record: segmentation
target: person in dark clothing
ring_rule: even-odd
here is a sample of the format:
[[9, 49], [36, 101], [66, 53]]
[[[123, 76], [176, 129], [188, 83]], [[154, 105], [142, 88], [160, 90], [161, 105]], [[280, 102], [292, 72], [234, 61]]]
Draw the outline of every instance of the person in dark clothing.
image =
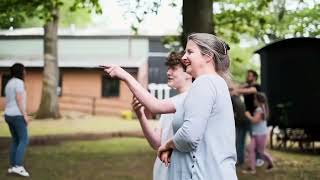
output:
[[247, 132], [242, 130], [246, 129], [247, 124], [247, 120], [245, 116], [245, 106], [240, 96], [233, 94], [232, 89], [230, 91], [232, 104], [234, 113], [235, 124], [236, 128], [236, 143], [237, 161], [237, 165], [240, 165], [244, 163], [244, 147], [243, 142], [244, 142], [243, 138], [245, 138], [245, 133]]
[[243, 87], [238, 88], [236, 91], [238, 94], [242, 94], [244, 97], [244, 102], [246, 107], [246, 111], [249, 111], [252, 115], [255, 109], [254, 98], [254, 97], [256, 93], [261, 91], [261, 86], [257, 83], [258, 75], [256, 71], [252, 70], [248, 70], [247, 72], [247, 76], [246, 83]]
[[231, 82], [228, 85], [232, 103], [234, 114], [235, 123], [236, 127], [239, 126], [243, 126], [245, 123], [246, 118], [245, 114], [246, 108], [244, 103], [239, 95], [240, 94], [237, 94], [235, 90], [236, 88], [236, 87], [235, 83]]
[[[247, 71], [246, 84], [236, 88], [232, 91], [234, 96], [238, 96], [243, 95], [244, 99], [245, 109], [245, 111], [249, 111], [252, 116], [253, 114], [255, 109], [254, 98], [255, 94], [261, 90], [261, 86], [257, 83], [258, 75], [256, 71], [250, 69], [250, 70]], [[251, 134], [250, 122], [247, 118], [243, 117], [244, 119], [242, 123], [242, 124], [237, 126], [237, 145], [238, 165], [240, 165], [244, 163], [244, 156], [246, 141], [245, 143], [247, 131]], [[258, 165], [261, 163], [257, 163]], [[256, 156], [259, 157], [259, 155]]]

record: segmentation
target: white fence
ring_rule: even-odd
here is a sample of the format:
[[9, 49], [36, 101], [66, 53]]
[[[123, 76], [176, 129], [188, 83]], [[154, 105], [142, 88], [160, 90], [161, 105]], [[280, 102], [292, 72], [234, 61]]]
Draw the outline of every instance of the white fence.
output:
[[148, 85], [148, 89], [149, 89], [151, 94], [159, 99], [165, 99], [170, 97], [170, 90], [171, 88], [166, 84], [158, 84], [152, 83]]

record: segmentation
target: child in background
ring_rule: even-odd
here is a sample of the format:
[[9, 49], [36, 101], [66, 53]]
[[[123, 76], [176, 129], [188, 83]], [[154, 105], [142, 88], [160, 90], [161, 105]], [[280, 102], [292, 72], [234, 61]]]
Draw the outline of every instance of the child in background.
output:
[[247, 117], [251, 122], [252, 134], [251, 141], [248, 148], [249, 158], [249, 166], [247, 170], [242, 171], [243, 173], [248, 174], [255, 174], [256, 170], [255, 171], [256, 163], [256, 151], [261, 154], [262, 158], [268, 163], [267, 167], [267, 171], [271, 170], [273, 167], [273, 162], [271, 156], [266, 152], [267, 134], [268, 136], [267, 120], [269, 116], [269, 110], [268, 105], [267, 98], [264, 93], [262, 93], [258, 92], [255, 96], [255, 104], [257, 108], [256, 108], [254, 113], [253, 116], [247, 111], [245, 114]]

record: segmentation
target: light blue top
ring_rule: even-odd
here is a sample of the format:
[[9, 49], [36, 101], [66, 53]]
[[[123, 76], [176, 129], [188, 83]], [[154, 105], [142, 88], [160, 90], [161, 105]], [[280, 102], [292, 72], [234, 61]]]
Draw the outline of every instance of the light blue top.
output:
[[[165, 144], [168, 140], [172, 138], [173, 136], [172, 122], [174, 117], [174, 113], [169, 113], [171, 114], [162, 114], [159, 121], [161, 130], [162, 131], [161, 136], [161, 144]], [[168, 180], [168, 167], [166, 167], [164, 163], [163, 164], [157, 156], [156, 158], [153, 170], [153, 180]], [[180, 104], [181, 108], [182, 106], [182, 102], [183, 102], [185, 98], [187, 93], [186, 92], [179, 94], [169, 99], [175, 104]]]
[[23, 110], [25, 113], [26, 105], [26, 95], [24, 86], [24, 82], [20, 79], [16, 78], [11, 78], [8, 82], [5, 88], [5, 102], [6, 100], [5, 106], [5, 110], [4, 114], [10, 116], [14, 116], [23, 115], [18, 106], [16, 98], [16, 93], [20, 93], [22, 96], [22, 102]]
[[177, 149], [174, 150], [171, 159], [171, 163], [169, 167], [169, 180], [184, 180], [188, 179], [203, 180], [237, 180], [235, 165], [236, 161], [235, 136], [235, 129], [233, 111], [229, 92], [225, 81], [219, 75], [202, 75], [195, 80], [183, 104], [183, 108], [176, 104], [176, 112], [173, 121], [173, 128], [174, 134], [173, 141]]
[[[268, 133], [267, 122], [266, 120], [262, 120], [258, 122], [251, 125], [252, 133], [254, 135], [264, 135]], [[260, 112], [264, 113], [263, 112], [263, 111], [261, 107], [257, 107], [254, 113], [254, 114]]]

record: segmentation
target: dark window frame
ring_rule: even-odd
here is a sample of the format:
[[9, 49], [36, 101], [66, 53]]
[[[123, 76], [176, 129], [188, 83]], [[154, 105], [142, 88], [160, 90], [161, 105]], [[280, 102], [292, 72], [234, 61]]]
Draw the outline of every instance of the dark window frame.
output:
[[114, 79], [110, 77], [103, 75], [102, 78], [101, 95], [101, 97], [120, 97], [120, 80], [116, 79]]

